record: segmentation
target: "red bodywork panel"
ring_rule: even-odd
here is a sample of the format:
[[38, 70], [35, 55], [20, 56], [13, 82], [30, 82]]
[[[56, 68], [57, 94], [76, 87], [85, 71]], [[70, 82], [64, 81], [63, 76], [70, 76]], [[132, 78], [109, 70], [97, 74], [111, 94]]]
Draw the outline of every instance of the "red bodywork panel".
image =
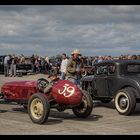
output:
[[73, 105], [77, 105], [78, 104], [81, 102], [82, 96], [81, 92], [77, 86], [76, 84], [69, 82], [71, 81], [65, 80], [59, 80], [53, 87], [51, 93], [52, 95], [56, 100], [59, 104]]
[[1, 91], [4, 95], [5, 100], [6, 99], [21, 100], [25, 100], [29, 99], [29, 97], [33, 94], [38, 92], [36, 86], [36, 81], [11, 81], [13, 82], [8, 82], [3, 85], [1, 89]]
[[[79, 89], [76, 84], [69, 82], [71, 81], [65, 80], [60, 80], [56, 83], [54, 84], [50, 92], [51, 93], [47, 93], [46, 96], [48, 99], [48, 100], [55, 99], [55, 100], [58, 104], [71, 105], [76, 105], [80, 104], [82, 98], [82, 94], [80, 90]], [[28, 100], [32, 94], [38, 93], [39, 91], [37, 89], [37, 81], [11, 81], [13, 82], [8, 82], [6, 83], [2, 86], [1, 91], [4, 95], [4, 98], [8, 100], [14, 100], [12, 101], [19, 100]]]

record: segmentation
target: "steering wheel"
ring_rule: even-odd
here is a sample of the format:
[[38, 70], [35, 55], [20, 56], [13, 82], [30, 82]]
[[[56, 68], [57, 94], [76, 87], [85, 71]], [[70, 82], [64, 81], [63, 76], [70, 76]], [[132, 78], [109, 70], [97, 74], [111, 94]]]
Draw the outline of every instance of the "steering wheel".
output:
[[44, 79], [45, 78], [41, 78], [37, 80], [37, 88], [40, 92], [44, 92], [44, 90], [48, 85], [49, 84], [48, 80]]

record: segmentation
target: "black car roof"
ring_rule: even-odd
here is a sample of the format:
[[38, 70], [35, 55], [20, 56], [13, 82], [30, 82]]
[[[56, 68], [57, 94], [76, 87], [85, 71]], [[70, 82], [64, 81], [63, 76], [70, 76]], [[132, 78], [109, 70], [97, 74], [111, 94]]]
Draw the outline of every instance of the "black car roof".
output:
[[95, 63], [95, 67], [97, 65], [112, 64], [140, 64], [140, 60], [103, 60], [103, 61], [96, 64]]
[[0, 57], [5, 57], [7, 55], [0, 55]]

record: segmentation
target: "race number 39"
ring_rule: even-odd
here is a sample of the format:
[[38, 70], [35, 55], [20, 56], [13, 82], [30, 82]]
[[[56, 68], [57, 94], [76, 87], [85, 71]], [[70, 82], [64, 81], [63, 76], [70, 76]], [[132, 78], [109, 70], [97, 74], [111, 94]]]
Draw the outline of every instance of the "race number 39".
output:
[[69, 97], [73, 95], [75, 91], [75, 88], [69, 85], [70, 84], [66, 84], [62, 87], [64, 87], [63, 91], [59, 90], [58, 91], [58, 92], [61, 96], [62, 94], [66, 97]]

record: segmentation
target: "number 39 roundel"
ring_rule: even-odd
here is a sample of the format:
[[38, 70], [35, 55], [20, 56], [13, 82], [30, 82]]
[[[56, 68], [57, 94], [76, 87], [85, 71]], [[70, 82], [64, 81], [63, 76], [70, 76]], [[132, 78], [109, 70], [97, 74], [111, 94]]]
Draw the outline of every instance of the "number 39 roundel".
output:
[[65, 80], [60, 80], [52, 87], [51, 94], [55, 99], [57, 103], [61, 104], [70, 105], [76, 105], [80, 103], [82, 98], [82, 94], [81, 91], [76, 84], [69, 82], [71, 81]]
[[64, 97], [70, 97], [74, 94], [75, 90], [76, 89], [68, 84], [66, 84], [62, 87], [64, 87], [62, 91], [60, 90], [58, 90], [58, 93], [62, 95], [63, 93]]

